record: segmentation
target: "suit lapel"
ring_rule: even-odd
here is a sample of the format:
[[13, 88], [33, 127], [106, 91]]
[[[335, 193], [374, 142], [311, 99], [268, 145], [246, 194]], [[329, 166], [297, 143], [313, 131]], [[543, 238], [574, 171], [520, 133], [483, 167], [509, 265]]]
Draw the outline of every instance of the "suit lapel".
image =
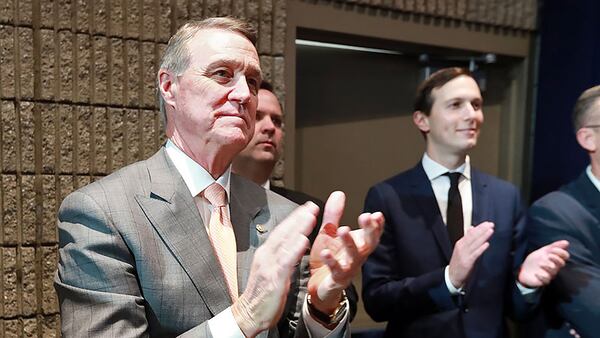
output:
[[577, 198], [594, 217], [600, 222], [600, 191], [596, 188], [587, 175], [585, 170], [580, 176], [576, 183], [576, 188], [573, 194], [579, 194], [582, 198]]
[[[484, 177], [479, 172], [472, 168], [471, 169], [471, 178], [472, 200], [472, 222], [473, 226], [476, 226], [482, 222], [492, 220], [491, 213], [492, 213], [491, 200], [487, 188], [488, 184]], [[477, 275], [482, 261], [482, 257], [480, 257], [474, 266], [466, 286], [467, 290], [470, 290], [477, 279]]]
[[257, 245], [251, 239], [256, 237], [256, 220], [260, 214], [265, 212], [267, 203], [264, 189], [252, 189], [247, 186], [248, 183], [238, 176], [232, 173], [231, 177], [230, 196], [231, 194], [230, 206], [230, 211], [236, 239], [238, 267], [237, 266], [239, 292], [241, 293], [245, 290], [252, 262]]
[[452, 249], [447, 229], [444, 223], [430, 182], [426, 175], [421, 163], [420, 163], [410, 171], [412, 176], [410, 179], [411, 193], [413, 199], [422, 210], [421, 214], [425, 216], [425, 223], [432, 231], [437, 243], [448, 263], [452, 254]]
[[136, 196], [136, 199], [153, 226], [160, 235], [166, 245], [174, 255], [193, 283], [213, 316], [231, 306], [231, 299], [228, 293], [223, 273], [216, 258], [207, 233], [192, 197], [183, 180], [172, 163], [168, 159], [163, 147], [159, 152], [147, 161], [151, 184], [151, 196]]

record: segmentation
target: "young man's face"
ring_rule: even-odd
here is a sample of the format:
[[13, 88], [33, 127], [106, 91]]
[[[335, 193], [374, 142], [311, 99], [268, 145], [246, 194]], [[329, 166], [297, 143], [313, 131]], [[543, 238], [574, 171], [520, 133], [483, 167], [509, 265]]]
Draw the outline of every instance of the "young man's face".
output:
[[282, 154], [283, 126], [283, 115], [281, 107], [277, 98], [272, 92], [264, 89], [260, 89], [258, 95], [258, 104], [256, 116], [256, 121], [253, 138], [242, 152], [238, 156], [244, 157], [259, 162], [266, 161], [275, 163]]
[[481, 126], [484, 119], [482, 109], [482, 97], [478, 86], [474, 79], [468, 76], [462, 75], [448, 82], [441, 87], [432, 90], [433, 104], [429, 116], [422, 114], [422, 119], [417, 125], [421, 131], [426, 134], [428, 151], [442, 156], [452, 154], [463, 155], [476, 145]]

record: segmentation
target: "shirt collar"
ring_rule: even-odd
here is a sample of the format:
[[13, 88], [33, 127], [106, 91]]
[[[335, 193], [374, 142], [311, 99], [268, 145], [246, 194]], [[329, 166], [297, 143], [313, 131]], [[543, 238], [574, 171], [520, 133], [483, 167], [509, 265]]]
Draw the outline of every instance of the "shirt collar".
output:
[[592, 182], [598, 191], [600, 191], [600, 180], [594, 176], [591, 170], [591, 165], [588, 165], [586, 169], [586, 173], [591, 182]]
[[182, 177], [191, 195], [196, 196], [215, 181], [224, 188], [228, 197], [230, 193], [230, 186], [231, 164], [227, 169], [217, 180], [214, 179], [206, 169], [192, 159], [179, 148], [169, 139], [166, 143], [165, 148], [167, 154]]
[[269, 190], [270, 190], [270, 180], [267, 180], [266, 182], [261, 185], [264, 189]]
[[470, 180], [470, 175], [471, 171], [470, 164], [470, 158], [467, 154], [465, 161], [462, 165], [455, 169], [449, 169], [438, 163], [429, 157], [427, 153], [424, 153], [422, 160], [422, 165], [427, 176], [430, 181], [431, 181], [443, 175], [448, 172], [460, 172], [466, 179]]

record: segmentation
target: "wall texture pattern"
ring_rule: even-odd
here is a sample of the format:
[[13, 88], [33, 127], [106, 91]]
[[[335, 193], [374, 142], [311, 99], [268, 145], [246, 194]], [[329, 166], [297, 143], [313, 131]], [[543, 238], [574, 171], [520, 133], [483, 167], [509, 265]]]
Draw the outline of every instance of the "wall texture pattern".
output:
[[172, 32], [187, 19], [219, 15], [231, 15], [248, 19], [256, 24], [260, 37], [258, 45], [265, 76], [272, 81], [279, 93], [283, 93], [283, 54], [285, 23], [285, 2], [274, 0], [247, 1], [129, 0], [1, 0], [0, 5], [0, 163], [1, 169], [0, 192], [0, 242], [1, 248], [0, 271], [0, 337], [46, 337], [59, 336], [58, 303], [52, 286], [57, 259], [56, 211], [66, 194], [123, 166], [152, 155], [163, 141], [162, 128], [156, 111], [155, 76], [160, 56]]
[[[60, 337], [58, 303], [53, 287], [53, 278], [56, 267], [58, 234], [55, 215], [62, 199], [70, 192], [125, 165], [150, 156], [164, 141], [155, 99], [155, 76], [160, 56], [170, 35], [186, 20], [218, 15], [230, 15], [247, 19], [256, 24], [259, 34], [258, 48], [265, 78], [271, 81], [282, 100], [284, 91], [284, 50], [287, 0], [1, 0], [0, 5], [0, 293], [0, 337]], [[365, 2], [367, 8], [385, 8], [531, 30], [535, 24], [534, 0], [375, 1], [339, 1], [339, 5], [354, 5]], [[276, 176], [283, 172], [279, 166]]]

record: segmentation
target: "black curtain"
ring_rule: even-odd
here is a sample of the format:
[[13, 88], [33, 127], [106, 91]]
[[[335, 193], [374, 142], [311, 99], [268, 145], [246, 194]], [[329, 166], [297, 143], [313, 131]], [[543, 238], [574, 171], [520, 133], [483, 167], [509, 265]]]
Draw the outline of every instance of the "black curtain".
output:
[[600, 83], [600, 0], [578, 0], [572, 1], [552, 0], [542, 2], [540, 12], [540, 49], [537, 106], [535, 126], [531, 195], [532, 201], [548, 192], [554, 190], [578, 176], [589, 162], [589, 156], [577, 144], [571, 120], [571, 114], [575, 101], [582, 91]]

